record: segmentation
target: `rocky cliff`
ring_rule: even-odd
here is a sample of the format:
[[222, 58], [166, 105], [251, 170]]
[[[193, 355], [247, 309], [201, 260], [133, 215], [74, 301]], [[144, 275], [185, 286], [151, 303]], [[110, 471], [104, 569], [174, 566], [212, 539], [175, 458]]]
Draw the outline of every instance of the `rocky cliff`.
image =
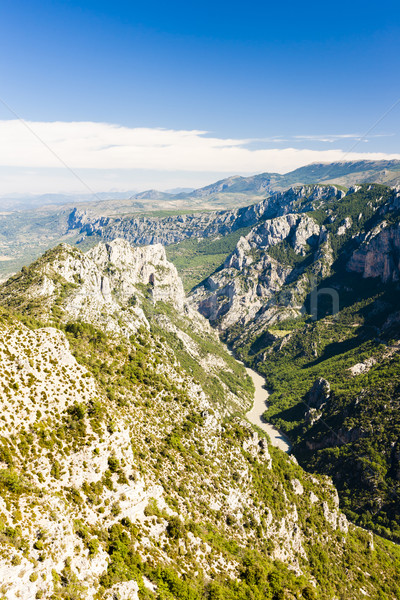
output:
[[305, 467], [333, 477], [348, 515], [357, 522], [396, 540], [400, 539], [397, 468], [395, 461], [400, 429], [398, 414], [399, 400], [399, 350], [400, 320], [398, 303], [399, 285], [399, 192], [383, 186], [356, 186], [343, 197], [309, 203], [305, 206], [306, 198], [296, 205], [297, 211], [261, 222], [239, 241], [235, 249], [220, 268], [191, 292], [191, 301], [234, 347], [239, 356], [265, 376], [270, 393], [266, 418], [286, 433], [294, 444], [294, 453]]
[[276, 193], [251, 206], [230, 210], [179, 215], [166, 217], [130, 217], [122, 218], [100, 217], [88, 210], [84, 211], [75, 209], [70, 214], [68, 225], [70, 230], [77, 230], [86, 235], [97, 235], [107, 240], [112, 240], [116, 238], [124, 238], [132, 244], [142, 245], [160, 243], [164, 245], [176, 243], [188, 238], [201, 238], [227, 234], [241, 228], [255, 225], [262, 219], [269, 218], [297, 210], [295, 204], [307, 198], [311, 206], [313, 202], [334, 197], [340, 198], [344, 193], [333, 186], [302, 186], [297, 188], [292, 188], [283, 193]]
[[[233, 326], [236, 334], [239, 328], [246, 327], [253, 322], [259, 332], [267, 325], [291, 316], [298, 316], [302, 308], [302, 303], [310, 287], [304, 272], [310, 257], [322, 252], [322, 263], [330, 262], [329, 252], [323, 251], [326, 243], [326, 231], [305, 213], [287, 215], [263, 221], [251, 230], [248, 235], [240, 239], [233, 253], [228, 257], [223, 266], [192, 292], [191, 301], [205, 317], [222, 331], [229, 331]], [[273, 248], [280, 249], [274, 254]]]
[[374, 277], [386, 282], [398, 280], [399, 264], [398, 192], [379, 186], [360, 186], [353, 188], [345, 195], [334, 188], [316, 186], [296, 188], [273, 196], [283, 215], [261, 219], [248, 234], [240, 239], [232, 253], [218, 269], [191, 293], [191, 303], [213, 324], [227, 335], [227, 339], [239, 345], [277, 322], [312, 311], [312, 306], [305, 304], [312, 287], [331, 275], [335, 260], [341, 269], [362, 274], [365, 278]]
[[[147, 322], [140, 304], [139, 298], [145, 286], [155, 302], [164, 300], [170, 302], [179, 310], [183, 310], [184, 296], [182, 284], [175, 267], [167, 260], [164, 248], [160, 245], [133, 248], [124, 240], [117, 240], [110, 243], [98, 245], [85, 254], [65, 244], [51, 251], [31, 267], [23, 271], [7, 281], [0, 292], [2, 302], [17, 308], [30, 306], [33, 314], [43, 319], [48, 319], [51, 313], [58, 310], [64, 311], [65, 319], [86, 321], [102, 327], [109, 332], [123, 332], [127, 334], [132, 333]], [[24, 294], [18, 293], [24, 288]]]
[[383, 283], [398, 281], [400, 276], [400, 226], [398, 223], [390, 226], [383, 222], [372, 230], [368, 232], [360, 246], [352, 255], [347, 265], [348, 271], [361, 274], [365, 278], [380, 278]]

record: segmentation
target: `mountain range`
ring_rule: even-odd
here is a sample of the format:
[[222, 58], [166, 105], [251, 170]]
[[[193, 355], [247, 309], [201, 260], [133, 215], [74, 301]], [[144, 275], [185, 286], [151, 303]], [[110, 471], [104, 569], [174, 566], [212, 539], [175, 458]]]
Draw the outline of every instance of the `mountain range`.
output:
[[[197, 198], [212, 197], [220, 193], [250, 194], [248, 195], [263, 194], [279, 191], [283, 191], [292, 186], [316, 183], [334, 183], [348, 187], [355, 183], [365, 183], [376, 182], [394, 186], [400, 184], [400, 160], [369, 161], [363, 160], [361, 161], [346, 161], [334, 163], [313, 163], [285, 174], [273, 173], [264, 173], [248, 177], [235, 176], [227, 178], [205, 187], [193, 191], [185, 197]], [[181, 195], [175, 197], [184, 197], [182, 193]]]
[[[397, 417], [398, 399], [397, 376], [398, 304], [396, 300], [400, 275], [399, 191], [379, 184], [356, 185], [346, 191], [334, 185], [299, 185], [273, 194], [251, 206], [223, 211], [175, 216], [132, 219], [105, 218], [93, 219], [87, 213], [71, 212], [72, 225], [91, 237], [109, 240], [122, 236], [131, 243], [148, 244], [159, 242], [167, 245], [167, 254], [179, 269], [189, 296], [189, 303], [204, 316], [243, 360], [265, 376], [271, 392], [267, 417], [291, 438], [296, 456], [306, 468], [331, 475], [339, 489], [347, 513], [352, 520], [391, 538], [400, 539], [398, 500], [398, 450], [400, 429]], [[387, 396], [391, 402], [377, 400]], [[334, 319], [328, 312], [335, 308]]]
[[[400, 160], [383, 160], [377, 161], [361, 160], [359, 161], [346, 161], [334, 163], [313, 163], [284, 174], [268, 172], [250, 176], [231, 176], [206, 186], [197, 189], [187, 188], [177, 188], [165, 191], [151, 189], [138, 192], [128, 191], [118, 191], [72, 194], [48, 194], [24, 196], [18, 195], [0, 197], [0, 209], [5, 210], [27, 210], [48, 205], [91, 204], [114, 201], [133, 201], [133, 209], [136, 201], [144, 201], [141, 209], [152, 210], [151, 201], [164, 201], [164, 205], [172, 203], [171, 207], [189, 208], [203, 200], [216, 203], [215, 207], [246, 202], [246, 198], [260, 196], [273, 192], [282, 191], [292, 186], [314, 183], [334, 183], [348, 187], [355, 183], [369, 183], [374, 182], [393, 186], [400, 185]], [[229, 194], [235, 194], [237, 199], [231, 198]], [[213, 208], [202, 204], [200, 208]]]

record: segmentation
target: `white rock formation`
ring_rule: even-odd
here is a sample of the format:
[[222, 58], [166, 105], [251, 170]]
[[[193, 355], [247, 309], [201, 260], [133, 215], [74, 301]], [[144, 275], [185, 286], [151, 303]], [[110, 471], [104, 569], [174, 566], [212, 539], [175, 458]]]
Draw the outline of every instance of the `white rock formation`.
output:
[[[278, 318], [299, 315], [301, 308], [299, 301], [308, 290], [308, 283], [302, 276], [293, 265], [280, 262], [267, 252], [270, 248], [282, 243], [299, 257], [305, 256], [311, 247], [316, 247], [326, 241], [321, 228], [312, 218], [304, 214], [289, 214], [260, 222], [248, 235], [239, 239], [235, 249], [225, 262], [222, 269], [211, 275], [203, 285], [199, 286], [193, 291], [189, 300], [202, 314], [220, 329], [225, 330], [237, 324], [244, 326], [256, 319], [258, 329], [263, 328], [263, 321], [272, 323]], [[296, 285], [283, 295], [279, 293], [285, 285], [297, 278]], [[319, 261], [324, 264], [322, 253]], [[282, 305], [287, 310], [283, 314]]]

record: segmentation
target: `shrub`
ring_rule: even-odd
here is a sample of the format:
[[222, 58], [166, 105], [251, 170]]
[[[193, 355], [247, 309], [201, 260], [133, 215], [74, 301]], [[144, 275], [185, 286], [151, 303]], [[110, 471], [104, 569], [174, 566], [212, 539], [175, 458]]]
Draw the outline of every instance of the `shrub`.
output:
[[100, 544], [99, 545], [99, 541], [97, 538], [93, 538], [88, 542], [87, 547], [89, 551], [89, 557], [91, 557], [95, 556], [98, 552]]
[[113, 473], [117, 472], [120, 467], [120, 463], [117, 457], [113, 456], [110, 456], [108, 459], [108, 464], [109, 470]]
[[3, 489], [18, 495], [31, 491], [31, 487], [22, 476], [19, 475], [15, 470], [11, 469], [0, 469], [0, 490]]
[[168, 535], [173, 539], [178, 539], [184, 537], [186, 533], [186, 529], [180, 518], [176, 516], [171, 516], [168, 521], [167, 530]]

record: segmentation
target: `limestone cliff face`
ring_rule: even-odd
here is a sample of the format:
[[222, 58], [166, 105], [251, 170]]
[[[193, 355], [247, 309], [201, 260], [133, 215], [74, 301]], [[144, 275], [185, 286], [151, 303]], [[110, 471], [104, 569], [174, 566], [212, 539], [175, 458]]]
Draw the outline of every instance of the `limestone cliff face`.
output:
[[267, 219], [289, 213], [297, 212], [296, 204], [306, 201], [303, 210], [312, 209], [313, 203], [334, 198], [340, 198], [345, 194], [334, 186], [321, 186], [315, 185], [294, 187], [284, 192], [275, 193], [253, 205], [237, 209], [172, 216], [163, 218], [159, 217], [135, 217], [121, 218], [103, 217], [89, 211], [83, 211], [76, 208], [70, 214], [68, 224], [69, 230], [78, 230], [86, 235], [96, 234], [109, 241], [118, 238], [123, 238], [135, 245], [144, 245], [160, 243], [164, 245], [176, 243], [188, 238], [207, 237], [215, 235], [224, 235], [243, 227], [254, 226], [262, 219]]
[[293, 262], [277, 260], [271, 251], [273, 247], [279, 245], [286, 251], [290, 251], [300, 261], [310, 253], [319, 251], [322, 265], [325, 254], [322, 246], [327, 241], [323, 229], [310, 216], [303, 214], [289, 214], [260, 222], [247, 236], [240, 238], [234, 251], [227, 259], [222, 268], [209, 277], [203, 285], [199, 286], [192, 292], [190, 300], [206, 318], [220, 329], [225, 331], [235, 325], [246, 326], [256, 320], [258, 330], [284, 316], [297, 316], [301, 309], [301, 302], [308, 290], [308, 284], [302, 268]]
[[306, 215], [290, 214], [283, 216], [268, 220], [262, 222], [249, 233], [246, 239], [251, 248], [262, 250], [286, 240], [292, 235], [291, 244], [296, 254], [305, 255], [305, 248], [306, 244], [312, 242], [315, 235], [317, 239], [321, 229], [313, 219]]
[[241, 238], [232, 253], [221, 267], [191, 293], [190, 302], [224, 334], [230, 342], [239, 344], [260, 334], [277, 321], [299, 316], [301, 312], [310, 310], [308, 299], [306, 308], [304, 303], [312, 287], [335, 273], [333, 267], [360, 274], [366, 278], [380, 278], [384, 283], [398, 281], [400, 277], [400, 227], [399, 223], [400, 195], [396, 190], [367, 186], [354, 187], [345, 195], [334, 189], [302, 186], [274, 195], [274, 202], [281, 205], [281, 214], [266, 219], [266, 213], [247, 235]]
[[359, 273], [364, 277], [380, 278], [385, 283], [393, 281], [398, 281], [400, 277], [400, 225], [386, 226], [388, 225], [384, 222], [367, 234], [362, 244], [352, 255], [347, 265], [347, 271]]
[[[305, 271], [307, 258], [313, 257], [313, 273], [316, 280], [329, 274], [333, 258], [329, 235], [324, 227], [311, 216], [312, 212], [327, 204], [341, 200], [345, 194], [333, 186], [299, 186], [273, 195], [258, 205], [250, 208], [259, 215], [257, 223], [250, 232], [239, 240], [234, 251], [226, 260], [222, 268], [218, 270], [192, 292], [190, 301], [211, 323], [230, 335], [228, 330], [235, 328], [235, 335], [240, 328], [245, 337], [261, 332], [278, 320], [299, 316], [303, 302], [310, 288], [309, 278]], [[274, 251], [275, 246], [280, 250]]]
[[[140, 325], [146, 325], [147, 321], [141, 306], [144, 290], [155, 302], [164, 301], [172, 303], [178, 310], [182, 310], [185, 298], [182, 283], [173, 264], [168, 261], [163, 246], [157, 245], [140, 248], [132, 248], [126, 240], [115, 240], [110, 243], [100, 244], [85, 254], [64, 244], [52, 252], [48, 260], [39, 261], [34, 267], [35, 275], [33, 279], [28, 272], [23, 272], [12, 278], [3, 286], [0, 295], [3, 302], [18, 305], [19, 299], [22, 303], [38, 301], [39, 316], [45, 318], [56, 308], [62, 310], [67, 320], [82, 320], [99, 326], [108, 332], [123, 332], [128, 335], [137, 330]], [[22, 288], [25, 289], [24, 296], [20, 294]]]
[[166, 254], [163, 246], [159, 244], [151, 246], [133, 248], [129, 243], [124, 240], [119, 239], [107, 244], [100, 244], [87, 253], [88, 259], [93, 261], [102, 272], [107, 274], [104, 280], [109, 282], [105, 287], [112, 288], [121, 302], [128, 302], [135, 293], [138, 284], [151, 286], [151, 291], [154, 301], [163, 301], [172, 302], [178, 309], [182, 310], [185, 297], [181, 280], [174, 265], [167, 260]]

